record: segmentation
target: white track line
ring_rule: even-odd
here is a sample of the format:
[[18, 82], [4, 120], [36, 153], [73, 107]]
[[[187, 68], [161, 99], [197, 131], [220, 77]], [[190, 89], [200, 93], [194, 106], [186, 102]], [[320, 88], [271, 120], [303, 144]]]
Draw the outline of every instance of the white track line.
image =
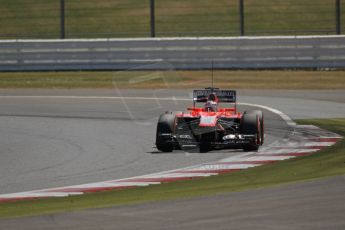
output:
[[[166, 97], [162, 98], [154, 97], [142, 97], [110, 96], [49, 96], [39, 95], [35, 96], [25, 95], [0, 95], [0, 98], [4, 99], [9, 98], [9, 99], [13, 98], [14, 99], [101, 99], [120, 100], [118, 99], [125, 100], [163, 100], [186, 101], [190, 101], [193, 99], [189, 98], [184, 98]], [[244, 103], [238, 103], [236, 104], [243, 105], [257, 107], [265, 109], [279, 115], [287, 124], [291, 126], [295, 126], [296, 124], [289, 116], [280, 111], [270, 107], [256, 104]]]
[[192, 99], [183, 98], [167, 97], [158, 98], [152, 97], [139, 97], [111, 96], [49, 96], [39, 95], [35, 96], [25, 95], [0, 95], [0, 99], [79, 99], [99, 99], [104, 100], [102, 99], [119, 100], [163, 100], [192, 101]]

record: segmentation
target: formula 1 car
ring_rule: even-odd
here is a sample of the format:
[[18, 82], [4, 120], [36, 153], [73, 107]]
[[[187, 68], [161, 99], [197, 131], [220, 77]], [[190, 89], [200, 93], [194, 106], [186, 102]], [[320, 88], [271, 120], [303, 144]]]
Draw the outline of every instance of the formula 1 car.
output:
[[[201, 152], [206, 152], [214, 149], [235, 148], [240, 148], [246, 151], [257, 151], [264, 141], [264, 119], [263, 112], [259, 110], [247, 111], [241, 113], [237, 112], [236, 99], [236, 91], [232, 90], [221, 90], [217, 88], [206, 88], [205, 90], [193, 90], [193, 106], [187, 109], [187, 112], [167, 112], [160, 115], [157, 125], [156, 136], [156, 145], [157, 149], [163, 152], [171, 152], [175, 149], [180, 149], [184, 150], [197, 149]], [[197, 107], [195, 103], [204, 103], [203, 107]], [[221, 107], [218, 105], [225, 102], [227, 106]]]

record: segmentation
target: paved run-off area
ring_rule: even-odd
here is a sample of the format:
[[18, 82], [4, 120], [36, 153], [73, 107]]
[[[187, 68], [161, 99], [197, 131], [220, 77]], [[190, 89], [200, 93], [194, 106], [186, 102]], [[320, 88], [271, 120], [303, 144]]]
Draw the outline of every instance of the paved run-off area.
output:
[[45, 229], [88, 229], [115, 229], [128, 230], [137, 228], [154, 230], [171, 229], [201, 230], [206, 229], [238, 229], [245, 230], [256, 229], [260, 230], [273, 229], [281, 230], [300, 229], [321, 230], [326, 229], [335, 230], [344, 229], [345, 223], [344, 213], [345, 209], [343, 202], [345, 191], [345, 176], [340, 176], [333, 178], [282, 186], [266, 189], [260, 189], [221, 195], [184, 199], [118, 207], [80, 211], [0, 221], [0, 228], [5, 229], [24, 229], [28, 230]]

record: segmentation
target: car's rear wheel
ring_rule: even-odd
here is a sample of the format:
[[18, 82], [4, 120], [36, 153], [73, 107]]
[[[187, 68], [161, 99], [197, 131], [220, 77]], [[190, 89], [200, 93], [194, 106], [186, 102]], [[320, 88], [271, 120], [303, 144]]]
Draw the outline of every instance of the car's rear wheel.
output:
[[163, 152], [172, 152], [174, 148], [172, 141], [171, 143], [171, 138], [173, 131], [174, 127], [175, 115], [171, 113], [165, 113], [160, 116], [157, 124], [156, 135], [156, 145], [157, 149]]
[[259, 115], [256, 113], [249, 112], [251, 113], [244, 113], [242, 119], [242, 133], [245, 135], [251, 135], [255, 136], [255, 139], [249, 144], [247, 144], [243, 146], [243, 150], [248, 151], [257, 151], [261, 142], [261, 135], [260, 130], [261, 132], [260, 120]]

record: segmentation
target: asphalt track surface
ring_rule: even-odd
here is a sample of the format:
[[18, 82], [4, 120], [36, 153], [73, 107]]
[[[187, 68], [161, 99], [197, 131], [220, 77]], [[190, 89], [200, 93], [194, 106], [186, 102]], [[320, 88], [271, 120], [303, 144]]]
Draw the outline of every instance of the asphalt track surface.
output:
[[[1, 194], [64, 186], [131, 177], [164, 171], [222, 159], [243, 153], [235, 150], [212, 151], [208, 153], [186, 153], [182, 151], [176, 151], [172, 153], [159, 153], [154, 147], [156, 122], [160, 114], [167, 110], [180, 110], [192, 104], [189, 99], [189, 91], [159, 91], [155, 92], [147, 91], [127, 91], [116, 91], [109, 95], [99, 95], [89, 96], [93, 93], [88, 92], [88, 98], [77, 94], [81, 91], [74, 92], [70, 91], [69, 96], [65, 96], [64, 92], [56, 92], [53, 97], [49, 97], [43, 92], [27, 92], [26, 96], [16, 96], [12, 94], [7, 94], [0, 97], [1, 112], [0, 127], [1, 161], [0, 174]], [[289, 135], [290, 129], [279, 116], [265, 110], [266, 130], [266, 145], [279, 139]], [[167, 98], [175, 95], [176, 100], [156, 100], [151, 98]], [[256, 108], [245, 106], [239, 106], [239, 110], [248, 110]]]
[[[103, 97], [111, 96], [116, 98], [120, 92], [108, 91], [41, 91], [31, 90], [17, 91], [7, 90], [1, 92], [1, 117], [0, 121], [2, 154], [0, 174], [1, 193], [58, 186], [85, 183], [100, 180], [120, 178], [165, 170], [223, 158], [238, 153], [234, 151], [224, 151], [199, 154], [188, 154], [181, 152], [170, 154], [158, 154], [152, 147], [154, 140], [154, 128], [158, 112], [183, 108], [191, 102], [180, 100], [171, 101], [167, 100], [162, 103], [150, 100], [130, 100], [120, 101]], [[303, 227], [307, 229], [322, 229], [326, 225], [330, 229], [342, 229], [345, 225], [342, 220], [345, 207], [336, 201], [345, 197], [343, 176], [336, 179], [314, 182], [311, 189], [308, 183], [272, 189], [231, 194], [223, 196], [200, 198], [175, 202], [166, 202], [88, 211], [22, 219], [13, 221], [1, 221], [0, 226], [27, 229], [51, 228], [78, 229], [113, 229], [115, 224], [120, 229], [132, 229], [139, 226], [144, 229], [207, 229], [212, 227], [216, 229], [238, 229], [299, 229]], [[344, 117], [344, 91], [303, 92], [299, 91], [241, 91], [239, 101], [266, 105], [282, 110], [292, 117]], [[280, 117], [265, 110], [267, 133], [267, 144], [288, 134], [288, 127]], [[132, 91], [123, 91], [121, 96], [130, 97], [136, 96], [151, 97], [153, 92], [137, 91], [135, 96]], [[73, 95], [78, 96], [91, 95], [95, 98], [49, 98], [48, 95]], [[173, 91], [176, 98], [184, 98], [188, 96], [188, 91]], [[168, 97], [171, 92], [166, 91], [153, 93], [162, 97]], [[24, 95], [40, 95], [45, 97], [21, 97]], [[337, 214], [330, 216], [329, 210], [335, 210]], [[303, 108], [303, 112], [298, 112], [297, 108]], [[305, 195], [315, 193], [314, 197]], [[301, 218], [302, 214], [310, 218]], [[128, 140], [134, 139], [135, 143]]]

